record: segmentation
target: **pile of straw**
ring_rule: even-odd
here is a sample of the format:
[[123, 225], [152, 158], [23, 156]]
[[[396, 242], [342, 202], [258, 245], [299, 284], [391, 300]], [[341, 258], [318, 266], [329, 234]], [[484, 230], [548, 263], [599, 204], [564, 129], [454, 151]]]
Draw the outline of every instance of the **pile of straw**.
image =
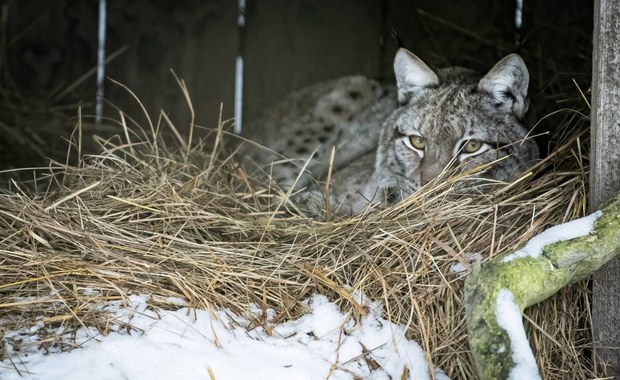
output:
[[[454, 180], [429, 185], [401, 204], [353, 217], [318, 221], [298, 210], [279, 189], [248, 177], [233, 155], [226, 152], [227, 138], [221, 129], [213, 132], [216, 144], [208, 149], [200, 144], [194, 148], [164, 143], [157, 129], [138, 138], [126, 128], [121, 137], [101, 142], [101, 153], [84, 157], [75, 165], [56, 164], [35, 185], [15, 183], [0, 198], [0, 334], [36, 325], [42, 347], [63, 350], [76, 345], [67, 334], [82, 326], [95, 327], [102, 333], [118, 328], [97, 305], [106, 300], [125, 299], [129, 294], [148, 293], [154, 306], [176, 307], [172, 297], [180, 297], [196, 308], [228, 308], [242, 313], [250, 303], [277, 311], [274, 322], [295, 318], [306, 311], [301, 301], [314, 293], [325, 294], [359, 319], [367, 312], [352, 294], [359, 292], [383, 304], [386, 318], [407, 326], [409, 336], [421, 343], [430, 360], [454, 379], [476, 379], [474, 363], [467, 344], [463, 299], [463, 281], [472, 255], [493, 258], [513, 250], [544, 228], [581, 216], [585, 211], [587, 170], [579, 134], [574, 134], [561, 148], [515, 182], [484, 191], [456, 191]], [[526, 311], [529, 337], [545, 379], [596, 377], [591, 358], [589, 295], [586, 285], [579, 284]], [[4, 337], [0, 359], [9, 359], [20, 344]], [[576, 116], [571, 122], [587, 126], [587, 120]], [[466, 272], [452, 270], [460, 262]]]

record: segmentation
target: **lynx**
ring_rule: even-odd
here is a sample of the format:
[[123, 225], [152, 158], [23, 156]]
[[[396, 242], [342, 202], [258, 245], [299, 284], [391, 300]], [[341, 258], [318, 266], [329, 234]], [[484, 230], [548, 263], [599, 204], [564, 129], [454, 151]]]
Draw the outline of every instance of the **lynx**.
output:
[[272, 175], [285, 188], [292, 186], [306, 188], [305, 199], [317, 199], [322, 185], [313, 185], [312, 178], [323, 179], [327, 173], [331, 147], [336, 147], [329, 190], [329, 203], [344, 213], [357, 213], [369, 205], [385, 205], [402, 200], [449, 168], [472, 170], [483, 167], [478, 176], [503, 181], [510, 180], [530, 167], [539, 155], [537, 144], [529, 136], [523, 123], [528, 107], [527, 91], [529, 82], [528, 70], [520, 56], [512, 54], [502, 59], [482, 78], [470, 70], [457, 67], [433, 70], [414, 54], [401, 47], [396, 54], [394, 62], [396, 86], [380, 86], [375, 82], [362, 77], [350, 77], [314, 86], [293, 94], [260, 121], [261, 125], [271, 125], [276, 131], [265, 142], [275, 150], [272, 156], [253, 156], [258, 163], [281, 162], [271, 167]]

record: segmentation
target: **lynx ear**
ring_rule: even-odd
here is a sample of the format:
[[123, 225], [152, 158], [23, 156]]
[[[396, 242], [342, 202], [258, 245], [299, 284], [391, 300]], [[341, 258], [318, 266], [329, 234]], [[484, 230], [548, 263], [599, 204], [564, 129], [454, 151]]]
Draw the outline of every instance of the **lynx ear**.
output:
[[497, 106], [515, 114], [518, 118], [522, 118], [525, 114], [528, 108], [527, 93], [529, 82], [529, 74], [526, 65], [520, 56], [516, 54], [510, 54], [498, 62], [480, 81], [478, 85], [479, 90], [487, 92], [494, 100]]
[[439, 80], [436, 74], [419, 58], [405, 48], [400, 48], [396, 54], [394, 62], [394, 69], [397, 82], [398, 92], [398, 99], [401, 104], [407, 103], [415, 93], [429, 87], [433, 87], [439, 85]]

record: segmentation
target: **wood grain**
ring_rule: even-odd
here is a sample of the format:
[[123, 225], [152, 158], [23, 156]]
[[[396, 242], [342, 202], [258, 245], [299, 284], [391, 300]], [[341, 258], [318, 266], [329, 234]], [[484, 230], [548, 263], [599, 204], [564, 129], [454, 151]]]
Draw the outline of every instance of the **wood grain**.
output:
[[[591, 130], [592, 140], [590, 186], [590, 206], [592, 210], [599, 208], [601, 204], [611, 198], [614, 193], [620, 190], [620, 2], [613, 0], [596, 0], [594, 4], [593, 67]], [[620, 376], [620, 259], [616, 258], [594, 275], [593, 288], [593, 337], [598, 353], [603, 361], [607, 363], [607, 376]]]

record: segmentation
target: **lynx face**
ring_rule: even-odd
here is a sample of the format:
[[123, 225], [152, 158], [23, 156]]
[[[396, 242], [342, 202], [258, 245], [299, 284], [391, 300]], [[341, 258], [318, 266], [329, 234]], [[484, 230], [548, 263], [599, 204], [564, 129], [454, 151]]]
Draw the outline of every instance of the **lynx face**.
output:
[[397, 54], [394, 64], [400, 105], [386, 121], [383, 127], [375, 160], [374, 172], [364, 193], [372, 199], [372, 195], [387, 189], [393, 194], [412, 192], [436, 177], [448, 168], [455, 166], [467, 170], [502, 159], [483, 172], [483, 176], [501, 180], [507, 180], [525, 170], [538, 156], [538, 149], [535, 143], [527, 138], [527, 131], [521, 122], [527, 110], [528, 71], [520, 57], [514, 54], [502, 59], [483, 79], [478, 79], [468, 70], [456, 68], [446, 69], [435, 72], [414, 55], [402, 48]]

